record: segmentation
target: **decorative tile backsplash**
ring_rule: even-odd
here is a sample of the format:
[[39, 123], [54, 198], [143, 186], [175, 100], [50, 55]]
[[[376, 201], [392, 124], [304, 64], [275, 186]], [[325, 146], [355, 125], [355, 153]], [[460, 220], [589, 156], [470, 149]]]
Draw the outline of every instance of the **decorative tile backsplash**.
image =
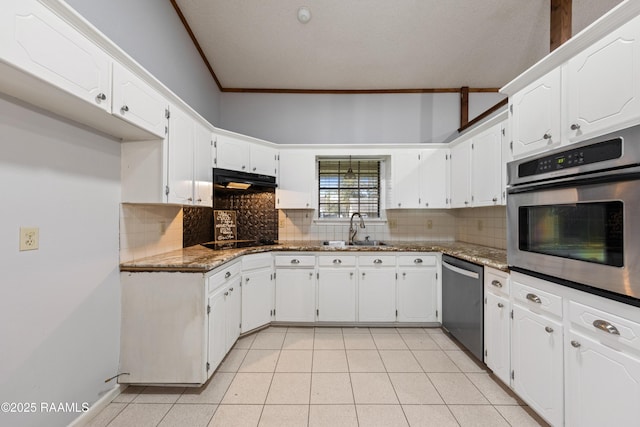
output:
[[255, 193], [247, 192], [230, 192], [222, 193], [214, 191], [214, 209], [218, 210], [232, 210], [236, 211], [237, 234], [239, 240], [256, 240], [263, 239], [278, 240], [278, 229], [277, 224], [278, 212], [275, 208], [275, 192], [271, 191]]
[[209, 207], [189, 206], [183, 206], [183, 247], [193, 246], [194, 245], [214, 240], [213, 217], [213, 209]]

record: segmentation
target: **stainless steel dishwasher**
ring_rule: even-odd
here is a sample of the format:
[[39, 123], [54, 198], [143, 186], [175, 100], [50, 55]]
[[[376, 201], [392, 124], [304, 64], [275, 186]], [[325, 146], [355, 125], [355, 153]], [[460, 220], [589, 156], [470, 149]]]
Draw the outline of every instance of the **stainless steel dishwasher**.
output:
[[483, 361], [483, 267], [448, 255], [443, 255], [442, 260], [443, 269], [442, 294], [443, 327], [481, 361]]

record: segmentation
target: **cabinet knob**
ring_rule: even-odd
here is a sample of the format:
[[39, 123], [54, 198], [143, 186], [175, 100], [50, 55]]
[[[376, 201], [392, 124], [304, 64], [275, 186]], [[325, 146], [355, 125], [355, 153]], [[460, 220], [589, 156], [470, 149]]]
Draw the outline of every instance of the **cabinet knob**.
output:
[[106, 99], [106, 95], [103, 93], [99, 93], [96, 97], [96, 101], [99, 103], [101, 101], [105, 101]]
[[401, 203], [398, 203], [398, 207], [401, 207]]
[[467, 205], [470, 203], [467, 201], [465, 201], [464, 204]]
[[194, 198], [190, 197], [187, 199], [189, 202], [193, 201], [193, 199]]
[[257, 169], [258, 168], [254, 167], [251, 169], [255, 172]]
[[570, 342], [573, 347], [575, 348], [579, 348], [581, 345], [578, 341], [574, 340], [573, 340]]
[[202, 200], [203, 199], [199, 198], [198, 197], [197, 202], [202, 202]]
[[235, 289], [232, 287], [228, 290], [231, 292]]
[[429, 205], [429, 203], [427, 202], [425, 202], [425, 207], [428, 207]]
[[596, 320], [594, 321], [593, 322], [593, 326], [598, 329], [613, 335], [620, 335], [619, 331], [618, 330], [615, 326], [608, 322], [603, 320]]
[[552, 328], [548, 326], [547, 327], [546, 325], [545, 330], [547, 333], [552, 333], [554, 331], [553, 328]]
[[309, 277], [312, 278], [313, 276], [313, 272], [309, 272]]
[[250, 279], [248, 276], [246, 279], [245, 277], [245, 281], [247, 284], [250, 280]]
[[543, 135], [543, 139], [548, 140], [552, 138], [550, 137], [552, 137], [550, 133], [546, 133]]
[[127, 105], [123, 105], [121, 108], [121, 111], [122, 113], [127, 112], [129, 111], [129, 107]]
[[579, 130], [580, 128], [580, 124], [575, 123], [570, 126], [570, 129], [576, 131], [574, 130]]
[[495, 196], [492, 200], [494, 203], [497, 202], [497, 198]]
[[245, 165], [242, 165], [242, 166], [243, 171], [246, 167]]
[[365, 275], [365, 272], [362, 272], [362, 276], [364, 279]]
[[228, 296], [229, 294], [228, 290], [227, 292], [224, 293], [225, 296]]
[[496, 286], [494, 287], [502, 288], [502, 286], [503, 286], [501, 282], [497, 280], [493, 280], [491, 283], [491, 285]]
[[294, 265], [300, 264], [300, 261], [297, 259], [293, 259], [289, 262], [292, 264], [296, 264]]
[[382, 264], [383, 261], [380, 259], [376, 259], [372, 262], [375, 264]]
[[526, 299], [530, 301], [535, 303], [540, 304], [542, 303], [541, 299], [536, 295], [531, 293], [529, 293], [526, 295]]
[[225, 274], [225, 279], [227, 279], [231, 276], [231, 272], [227, 271]]
[[416, 258], [415, 260], [414, 258], [414, 262], [415, 264], [419, 264], [423, 263], [423, 260], [421, 258]]
[[333, 262], [333, 264], [337, 264], [338, 265], [342, 263], [343, 262], [339, 259], [334, 259]]
[[496, 305], [500, 308], [503, 308], [504, 307], [503, 303], [499, 303]]

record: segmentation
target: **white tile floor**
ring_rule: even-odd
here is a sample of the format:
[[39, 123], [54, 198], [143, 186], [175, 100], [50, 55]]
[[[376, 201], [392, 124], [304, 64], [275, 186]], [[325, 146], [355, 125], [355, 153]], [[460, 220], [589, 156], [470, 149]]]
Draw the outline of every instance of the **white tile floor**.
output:
[[488, 374], [484, 367], [439, 329], [407, 328], [327, 328], [271, 327], [240, 339], [210, 381], [203, 388], [129, 387], [91, 421], [90, 426], [178, 426], [183, 427], [228, 426], [308, 426], [312, 427], [327, 426], [531, 426], [546, 425], [533, 412]]

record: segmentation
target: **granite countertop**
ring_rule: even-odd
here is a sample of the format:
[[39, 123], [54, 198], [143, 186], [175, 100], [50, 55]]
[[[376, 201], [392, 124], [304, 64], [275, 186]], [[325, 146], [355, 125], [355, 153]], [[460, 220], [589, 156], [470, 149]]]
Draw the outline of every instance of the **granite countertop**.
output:
[[281, 241], [279, 244], [235, 249], [213, 250], [203, 246], [197, 245], [121, 264], [119, 269], [124, 272], [156, 272], [160, 271], [181, 272], [206, 272], [218, 267], [243, 255], [272, 251], [307, 252], [440, 252], [475, 263], [495, 268], [504, 271], [508, 271], [507, 257], [505, 250], [456, 241], [444, 242], [419, 241], [413, 242], [388, 242], [383, 246], [358, 246], [336, 247], [323, 245], [322, 241]]

